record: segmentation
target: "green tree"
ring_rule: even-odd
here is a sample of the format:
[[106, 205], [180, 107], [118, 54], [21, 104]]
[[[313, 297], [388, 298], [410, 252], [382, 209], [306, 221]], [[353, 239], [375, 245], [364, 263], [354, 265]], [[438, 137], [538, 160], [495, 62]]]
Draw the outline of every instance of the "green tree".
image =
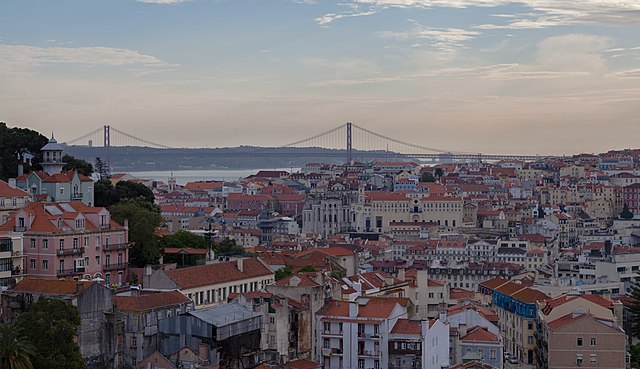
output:
[[23, 334], [22, 330], [15, 323], [7, 325], [0, 325], [0, 369], [34, 369], [32, 358], [36, 355], [36, 351], [33, 345]]
[[24, 170], [27, 171], [40, 169], [41, 155], [40, 150], [49, 140], [39, 132], [24, 128], [8, 127], [6, 123], [0, 122], [0, 179], [5, 180], [18, 176], [18, 164], [25, 161], [26, 155], [30, 155], [34, 156], [31, 160], [31, 166], [25, 164]]
[[316, 272], [316, 269], [314, 267], [310, 266], [307, 266], [303, 267], [303, 268], [298, 271], [300, 272]]
[[185, 230], [180, 230], [173, 235], [162, 237], [162, 243], [164, 247], [177, 248], [192, 248], [205, 249], [209, 247], [204, 237]]
[[80, 317], [77, 308], [71, 304], [59, 299], [52, 299], [41, 297], [29, 310], [18, 317], [16, 324], [24, 333], [27, 339], [34, 344], [36, 354], [33, 358], [33, 366], [37, 368], [58, 369], [85, 369], [85, 364], [75, 339], [80, 322]]
[[629, 209], [628, 205], [629, 204], [625, 203], [622, 211], [620, 214], [620, 218], [626, 220], [633, 219], [634, 215]]
[[235, 240], [231, 240], [227, 238], [222, 241], [213, 244], [212, 247], [216, 255], [223, 256], [227, 256], [244, 255], [245, 253], [243, 247], [236, 244]]
[[420, 182], [436, 182], [436, 179], [431, 172], [426, 172], [421, 175]]
[[442, 177], [443, 175], [444, 177], [444, 170], [441, 168], [436, 168], [434, 172], [434, 174], [438, 179]]
[[108, 179], [112, 176], [110, 176], [110, 171], [108, 166], [100, 157], [96, 157], [95, 164], [95, 171], [98, 175], [99, 179], [104, 180], [104, 179]]
[[109, 179], [99, 179], [94, 186], [94, 202], [96, 206], [103, 207], [110, 207], [115, 204], [127, 199], [138, 199], [141, 201], [153, 204], [155, 198], [153, 192], [146, 186], [140, 183], [125, 181], [120, 181], [114, 187]]
[[163, 224], [163, 220], [158, 206], [139, 199], [125, 199], [111, 206], [110, 210], [112, 218], [117, 222], [123, 224], [126, 218], [129, 222], [129, 240], [132, 244], [130, 259], [130, 264], [140, 267], [150, 264], [154, 264], [158, 262], [160, 255], [160, 246], [158, 238], [155, 234], [156, 228]]
[[291, 267], [287, 266], [286, 266], [279, 269], [275, 272], [275, 280], [280, 280], [289, 276], [293, 274]]
[[74, 170], [81, 174], [87, 176], [91, 176], [93, 173], [93, 168], [92, 164], [84, 160], [76, 158], [70, 155], [65, 154], [62, 159], [63, 162], [66, 163], [62, 170]]
[[640, 338], [640, 280], [639, 282], [640, 277], [637, 276], [633, 282], [632, 280], [631, 286], [630, 297], [634, 300], [633, 304], [629, 308], [629, 317], [631, 321], [631, 326], [629, 334], [633, 337]]
[[631, 363], [631, 367], [634, 368], [639, 368], [640, 366], [640, 344], [636, 344], [634, 345], [630, 345]]

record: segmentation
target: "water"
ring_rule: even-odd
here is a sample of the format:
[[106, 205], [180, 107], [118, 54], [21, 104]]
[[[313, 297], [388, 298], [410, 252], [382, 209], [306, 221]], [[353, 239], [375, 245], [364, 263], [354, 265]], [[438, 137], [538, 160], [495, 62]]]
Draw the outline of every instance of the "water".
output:
[[167, 171], [151, 171], [127, 172], [131, 175], [142, 179], [151, 179], [167, 183], [168, 179], [172, 173], [176, 180], [177, 184], [182, 185], [186, 184], [187, 182], [202, 181], [236, 181], [256, 173], [261, 170], [274, 170], [292, 172], [297, 172], [301, 168], [269, 168], [267, 169], [221, 170], [189, 170]]

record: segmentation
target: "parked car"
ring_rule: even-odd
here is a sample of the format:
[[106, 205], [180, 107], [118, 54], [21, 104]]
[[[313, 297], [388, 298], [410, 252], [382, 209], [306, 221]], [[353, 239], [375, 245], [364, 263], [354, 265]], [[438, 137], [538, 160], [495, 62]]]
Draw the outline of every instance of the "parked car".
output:
[[515, 357], [510, 357], [508, 360], [508, 362], [512, 364], [516, 364], [518, 363], [518, 359]]
[[505, 360], [509, 360], [509, 359], [511, 356], [512, 355], [508, 352], [505, 352], [504, 354], [504, 358]]

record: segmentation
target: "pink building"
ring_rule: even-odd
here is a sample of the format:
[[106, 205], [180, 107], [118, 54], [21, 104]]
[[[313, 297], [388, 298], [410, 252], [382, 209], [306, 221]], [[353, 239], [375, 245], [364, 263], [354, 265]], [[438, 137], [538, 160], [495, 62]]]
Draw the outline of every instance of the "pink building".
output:
[[15, 231], [23, 234], [24, 273], [31, 278], [91, 279], [102, 278], [107, 285], [124, 283], [127, 274], [128, 260], [128, 227], [126, 221], [124, 226], [112, 220], [107, 209], [100, 207], [90, 207], [78, 201], [68, 203], [30, 203], [27, 207], [12, 212], [7, 223], [0, 226], [0, 231]]

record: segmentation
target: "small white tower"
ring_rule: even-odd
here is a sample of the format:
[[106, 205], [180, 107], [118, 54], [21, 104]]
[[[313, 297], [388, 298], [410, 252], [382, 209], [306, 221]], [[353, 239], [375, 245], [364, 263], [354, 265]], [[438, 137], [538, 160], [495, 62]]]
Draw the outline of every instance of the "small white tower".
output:
[[43, 159], [41, 164], [44, 171], [50, 175], [60, 174], [65, 164], [62, 160], [63, 154], [63, 148], [55, 139], [52, 132], [52, 137], [45, 146], [41, 148]]
[[175, 191], [176, 189], [176, 180], [174, 176], [173, 177], [173, 172], [171, 172], [171, 175], [168, 180], [168, 190], [171, 191]]

